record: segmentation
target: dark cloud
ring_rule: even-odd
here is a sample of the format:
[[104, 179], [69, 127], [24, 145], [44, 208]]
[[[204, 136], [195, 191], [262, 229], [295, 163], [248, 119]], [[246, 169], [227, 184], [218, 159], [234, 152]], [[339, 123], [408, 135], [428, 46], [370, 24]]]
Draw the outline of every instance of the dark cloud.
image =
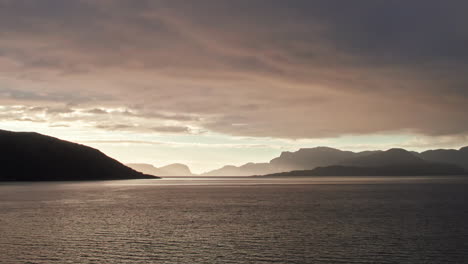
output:
[[[465, 13], [468, 8], [466, 1], [417, 0], [413, 1], [364, 0], [352, 1], [324, 0], [265, 0], [249, 1], [211, 0], [191, 1], [173, 0], [143, 1], [118, 0], [112, 1], [0, 0], [0, 74], [11, 89], [0, 88], [0, 100], [9, 103], [20, 102], [32, 106], [45, 102], [72, 102], [91, 109], [87, 112], [96, 116], [108, 113], [106, 106], [138, 110], [125, 113], [131, 118], [170, 120], [180, 122], [175, 127], [141, 125], [148, 131], [187, 133], [189, 124], [195, 124], [210, 130], [235, 135], [298, 138], [308, 138], [384, 132], [414, 132], [429, 135], [463, 134], [468, 132], [468, 50], [468, 17]], [[138, 130], [118, 119], [99, 128], [110, 130]]]

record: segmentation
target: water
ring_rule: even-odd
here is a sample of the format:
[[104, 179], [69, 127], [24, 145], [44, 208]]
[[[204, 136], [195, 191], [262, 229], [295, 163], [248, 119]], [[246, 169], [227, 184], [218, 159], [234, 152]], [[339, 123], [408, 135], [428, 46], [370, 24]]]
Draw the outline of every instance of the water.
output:
[[468, 263], [468, 181], [461, 178], [398, 178], [386, 177], [377, 179], [367, 178], [226, 179], [179, 179], [68, 183], [44, 183], [0, 184], [0, 263], [224, 263]]

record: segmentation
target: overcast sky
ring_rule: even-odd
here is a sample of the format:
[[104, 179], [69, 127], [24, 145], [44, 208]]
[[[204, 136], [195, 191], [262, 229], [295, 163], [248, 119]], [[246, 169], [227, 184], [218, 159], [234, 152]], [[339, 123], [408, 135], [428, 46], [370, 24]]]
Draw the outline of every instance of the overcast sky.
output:
[[138, 0], [0, 0], [0, 129], [35, 131], [94, 146], [123, 162], [145, 162], [159, 166], [174, 162], [186, 163], [198, 172], [216, 168], [226, 164], [267, 161], [283, 151], [324, 145], [354, 150], [367, 149], [383, 149], [396, 146], [417, 150], [436, 148], [457, 148], [468, 144], [468, 5], [466, 0], [405, 0], [287, 0]]

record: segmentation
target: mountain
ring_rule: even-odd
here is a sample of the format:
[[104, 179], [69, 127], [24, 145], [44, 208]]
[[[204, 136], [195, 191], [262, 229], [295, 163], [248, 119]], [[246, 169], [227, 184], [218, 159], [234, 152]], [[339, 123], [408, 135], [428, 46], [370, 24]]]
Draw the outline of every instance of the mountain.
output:
[[426, 161], [437, 163], [444, 163], [456, 165], [464, 168], [468, 170], [468, 147], [461, 148], [460, 150], [431, 150], [420, 153], [416, 152], [410, 152], [403, 149], [391, 149], [387, 151], [368, 151], [358, 152], [344, 151], [337, 149], [326, 147], [318, 147], [316, 148], [304, 148], [294, 152], [284, 152], [278, 157], [273, 159], [267, 163], [250, 163], [240, 166], [226, 166], [222, 168], [202, 174], [202, 176], [244, 176], [261, 175], [293, 171], [312, 170], [319, 167], [327, 167], [335, 165], [354, 167], [361, 167], [372, 166], [370, 167], [385, 166], [395, 164], [408, 164], [419, 163]]
[[172, 164], [162, 167], [161, 167], [158, 169], [163, 172], [159, 175], [163, 176], [191, 176], [195, 175], [193, 174], [188, 166], [184, 164], [180, 164], [176, 163], [177, 164]]
[[35, 133], [25, 132], [13, 132], [0, 130], [0, 144], [1, 148], [0, 157], [1, 170], [0, 181], [66, 181], [89, 180], [147, 179], [156, 177], [138, 172], [107, 156], [98, 150], [82, 145]]
[[361, 155], [357, 157], [340, 162], [336, 165], [352, 166], [357, 167], [368, 167], [389, 166], [411, 164], [426, 164], [426, 161], [412, 153], [403, 149], [390, 149], [390, 150], [378, 152], [370, 153], [365, 154], [367, 155]]
[[204, 176], [248, 176], [266, 174], [297, 170], [304, 170], [313, 169], [317, 167], [333, 165], [343, 161], [369, 154], [376, 152], [374, 151], [360, 152], [342, 151], [337, 149], [325, 147], [319, 147], [315, 148], [304, 148], [294, 152], [282, 152], [280, 156], [271, 160], [269, 163], [248, 163], [238, 167], [229, 165], [219, 169], [202, 174]]
[[359, 154], [349, 151], [342, 151], [337, 149], [325, 147], [318, 147], [316, 148], [311, 148], [301, 149], [296, 152], [283, 152], [279, 157], [274, 159], [270, 161], [270, 164], [277, 168], [281, 171], [313, 169], [315, 167], [332, 165], [342, 161], [356, 157]]
[[418, 154], [418, 156], [425, 160], [436, 162], [441, 162], [455, 164], [464, 168], [468, 170], [468, 147], [464, 147], [459, 150], [449, 149], [450, 150], [445, 149], [433, 150], [426, 151]]
[[423, 175], [427, 176], [432, 175], [463, 175], [467, 173], [464, 168], [454, 164], [428, 161], [418, 157], [418, 153], [412, 153], [403, 149], [389, 149], [391, 150], [376, 152], [367, 152], [356, 157], [343, 161], [338, 164], [329, 166], [319, 167], [312, 170], [296, 170], [287, 172], [265, 175], [269, 177], [290, 176], [418, 176]]
[[238, 167], [230, 165], [225, 166], [219, 169], [215, 170], [202, 174], [202, 176], [249, 176], [268, 173], [273, 173], [278, 171], [268, 163], [248, 163]]
[[364, 167], [350, 166], [336, 165], [325, 167], [320, 167], [310, 170], [295, 171], [272, 174], [261, 176], [255, 176], [258, 177], [289, 177], [312, 176], [431, 176], [454, 175], [467, 175], [467, 171], [457, 165], [437, 163], [431, 163], [429, 162], [424, 164], [410, 164], [394, 166], [386, 165], [388, 166], [380, 166]]
[[190, 170], [188, 166], [184, 164], [180, 164], [176, 163], [177, 164], [172, 164], [162, 167], [158, 168], [150, 164], [128, 164], [126, 165], [134, 169], [143, 173], [160, 176], [196, 176]]

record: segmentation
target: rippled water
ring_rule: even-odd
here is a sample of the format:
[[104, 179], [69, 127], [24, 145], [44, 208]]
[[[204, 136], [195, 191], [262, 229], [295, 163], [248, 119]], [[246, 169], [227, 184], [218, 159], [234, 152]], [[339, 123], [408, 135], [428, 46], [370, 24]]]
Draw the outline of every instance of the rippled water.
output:
[[255, 263], [468, 263], [468, 181], [460, 178], [388, 178], [362, 178], [256, 179], [182, 179], [73, 183], [42, 183], [0, 184], [0, 263]]

